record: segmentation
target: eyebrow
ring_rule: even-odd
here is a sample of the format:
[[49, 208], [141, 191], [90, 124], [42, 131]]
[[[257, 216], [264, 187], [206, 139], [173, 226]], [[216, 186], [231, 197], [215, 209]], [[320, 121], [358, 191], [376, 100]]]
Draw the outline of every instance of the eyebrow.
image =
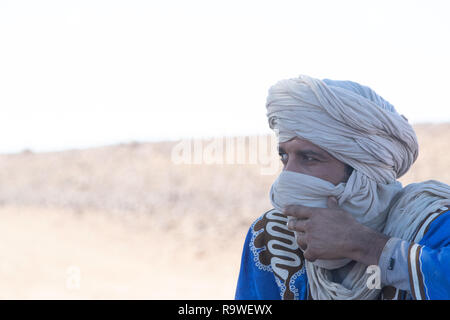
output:
[[[296, 154], [307, 155], [312, 155], [317, 156], [322, 158], [326, 158], [324, 157], [326, 156], [321, 153], [315, 151], [313, 150], [308, 149], [304, 150], [300, 150], [295, 152]], [[278, 146], [278, 150], [280, 154], [280, 152], [286, 153], [285, 151], [282, 147]]]

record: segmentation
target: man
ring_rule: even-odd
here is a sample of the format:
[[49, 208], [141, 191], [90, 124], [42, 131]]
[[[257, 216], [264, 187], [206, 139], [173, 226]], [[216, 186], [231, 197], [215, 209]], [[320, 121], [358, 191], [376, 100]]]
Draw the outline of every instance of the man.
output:
[[404, 116], [398, 114], [393, 106], [369, 88], [350, 81], [321, 80], [302, 75], [297, 78], [282, 80], [270, 88], [266, 103], [269, 126], [276, 131], [279, 142], [279, 152], [284, 168], [270, 189], [270, 199], [274, 207], [253, 223], [246, 237], [235, 299], [450, 299], [450, 186], [433, 180], [403, 186], [396, 180], [407, 172], [418, 156], [417, 139], [413, 129]]

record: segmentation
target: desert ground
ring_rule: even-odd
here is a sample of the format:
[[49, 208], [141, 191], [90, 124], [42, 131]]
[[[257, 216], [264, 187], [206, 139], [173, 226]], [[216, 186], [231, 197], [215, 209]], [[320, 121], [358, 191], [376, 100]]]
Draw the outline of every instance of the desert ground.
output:
[[[25, 150], [21, 153], [0, 155], [0, 299], [233, 299], [244, 239], [250, 224], [260, 215], [271, 208], [268, 196], [269, 189], [277, 174], [261, 174], [261, 163], [206, 163], [178, 164], [173, 161], [172, 152], [178, 141], [164, 142], [137, 142], [86, 149], [44, 153]], [[450, 184], [450, 123], [444, 124], [415, 124], [420, 147], [419, 157], [408, 173], [399, 179], [404, 184], [432, 179]], [[210, 140], [203, 140], [205, 147]]]

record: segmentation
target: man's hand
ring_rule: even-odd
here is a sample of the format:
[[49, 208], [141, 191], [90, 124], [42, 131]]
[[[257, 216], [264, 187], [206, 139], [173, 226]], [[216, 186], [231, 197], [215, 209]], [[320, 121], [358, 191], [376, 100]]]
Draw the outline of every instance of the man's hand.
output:
[[288, 228], [297, 233], [297, 240], [299, 247], [303, 250], [305, 259], [312, 261], [319, 259], [335, 259], [348, 258], [367, 264], [365, 265], [378, 264], [379, 257], [383, 249], [385, 244], [389, 238], [361, 224], [349, 213], [339, 207], [335, 198], [330, 197], [327, 204], [329, 208], [317, 208], [298, 205], [292, 205], [285, 207], [283, 214], [296, 218], [290, 220], [288, 224]]

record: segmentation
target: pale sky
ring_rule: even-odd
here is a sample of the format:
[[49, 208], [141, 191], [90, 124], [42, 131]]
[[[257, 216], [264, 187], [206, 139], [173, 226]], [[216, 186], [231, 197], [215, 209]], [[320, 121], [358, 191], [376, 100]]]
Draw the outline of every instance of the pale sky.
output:
[[265, 102], [269, 87], [279, 80], [305, 74], [315, 77], [355, 81], [369, 86], [391, 103], [413, 123], [450, 121], [450, 90], [448, 78], [450, 71], [450, 1], [361, 1], [325, 0], [303, 1], [188, 0], [130, 1], [93, 0], [83, 1], [42, 1], [0, 0], [0, 153], [20, 152], [24, 149], [47, 151], [89, 147], [125, 142], [270, 133], [265, 114]]

